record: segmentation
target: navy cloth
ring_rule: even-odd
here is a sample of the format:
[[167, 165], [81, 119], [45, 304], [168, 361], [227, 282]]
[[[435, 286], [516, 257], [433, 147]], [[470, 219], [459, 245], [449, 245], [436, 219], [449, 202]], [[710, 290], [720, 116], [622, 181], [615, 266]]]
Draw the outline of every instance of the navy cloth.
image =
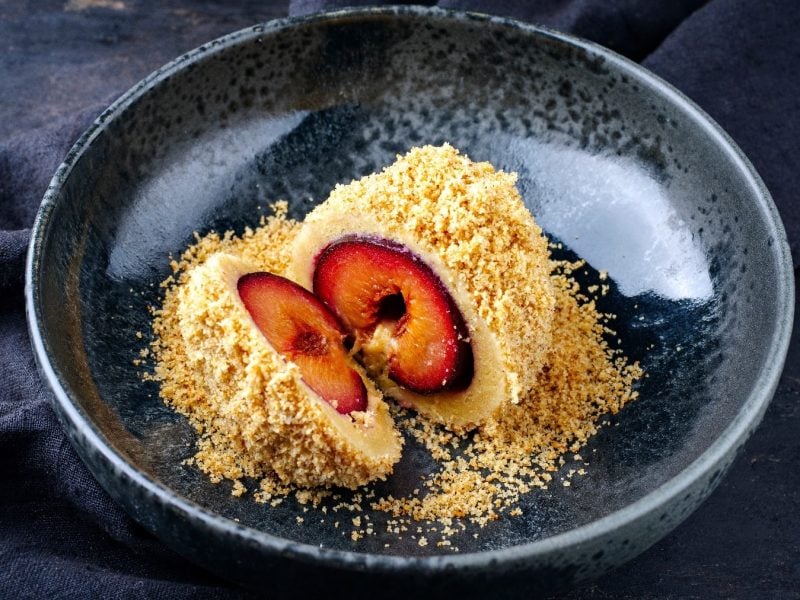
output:
[[[36, 373], [26, 328], [23, 303], [23, 263], [33, 219], [49, 179], [75, 139], [105, 105], [146, 74], [174, 56], [216, 36], [272, 17], [368, 3], [349, 0], [242, 1], [70, 0], [31, 2], [8, 0], [0, 4], [0, 362], [0, 597], [107, 597], [212, 598], [250, 597], [246, 592], [199, 569], [165, 548], [120, 510], [93, 479], [69, 445], [49, 405], [47, 391]], [[784, 218], [795, 262], [800, 258], [800, 157], [800, 4], [795, 0], [544, 0], [444, 0], [438, 5], [512, 16], [578, 34], [609, 47], [645, 65], [691, 97], [731, 134], [764, 178]], [[641, 557], [595, 583], [565, 595], [574, 598], [646, 597], [796, 597], [800, 584], [800, 479], [795, 466], [800, 456], [800, 412], [795, 409], [798, 383], [797, 344], [794, 339], [787, 370], [763, 425], [750, 442], [719, 489], [691, 519]]]

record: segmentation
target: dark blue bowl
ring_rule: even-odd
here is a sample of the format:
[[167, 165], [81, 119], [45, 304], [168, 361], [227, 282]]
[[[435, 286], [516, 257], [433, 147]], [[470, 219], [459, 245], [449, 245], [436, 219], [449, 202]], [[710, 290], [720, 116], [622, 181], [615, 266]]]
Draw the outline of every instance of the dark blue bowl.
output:
[[[596, 45], [515, 21], [418, 7], [351, 11], [274, 22], [231, 34], [185, 55], [144, 80], [104, 112], [70, 152], [48, 189], [35, 225], [27, 268], [27, 309], [35, 354], [54, 395], [54, 406], [75, 448], [104, 487], [142, 524], [183, 555], [224, 576], [276, 594], [350, 589], [351, 596], [401, 596], [424, 589], [476, 597], [490, 590], [511, 595], [551, 589], [600, 574], [638, 554], [678, 524], [709, 494], [763, 414], [782, 370], [793, 319], [793, 272], [783, 229], [769, 194], [745, 157], [720, 128], [680, 93], [639, 67]], [[169, 274], [167, 255], [181, 253], [196, 231], [240, 229], [256, 223], [259, 209], [277, 198], [289, 200], [291, 217], [301, 217], [335, 185], [376, 170], [413, 145], [448, 141], [477, 160], [520, 173], [520, 190], [535, 216], [551, 237], [564, 243], [564, 256], [580, 255], [611, 276], [612, 289], [601, 308], [620, 315], [616, 325], [628, 356], [641, 361], [649, 376], [640, 385], [641, 398], [610, 421], [582, 453], [591, 457], [589, 473], [569, 487], [532, 492], [523, 499], [524, 518], [496, 521], [474, 538], [472, 525], [453, 540], [460, 553], [382, 534], [382, 514], [371, 514], [378, 534], [356, 544], [328, 523], [296, 522], [303, 509], [291, 501], [274, 508], [230, 496], [228, 484], [215, 485], [180, 461], [192, 454], [194, 434], [187, 422], [160, 403], [156, 384], [142, 382], [132, 361], [151, 333], [147, 305], [159, 303], [158, 283]], [[399, 491], [412, 484], [428, 458], [411, 443], [386, 489]]]

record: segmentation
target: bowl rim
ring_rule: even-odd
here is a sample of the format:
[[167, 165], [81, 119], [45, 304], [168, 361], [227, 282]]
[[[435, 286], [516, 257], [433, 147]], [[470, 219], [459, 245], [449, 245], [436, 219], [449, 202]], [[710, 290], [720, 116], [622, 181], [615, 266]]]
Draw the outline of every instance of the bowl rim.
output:
[[[584, 546], [644, 518], [663, 505], [672, 502], [739, 449], [759, 423], [773, 395], [782, 372], [790, 340], [794, 313], [794, 275], [787, 237], [774, 202], [752, 164], [724, 130], [683, 93], [643, 67], [598, 44], [567, 34], [510, 18], [430, 7], [397, 6], [344, 9], [274, 20], [229, 33], [181, 55], [144, 78], [112, 103], [74, 144], [52, 178], [34, 222], [25, 266], [25, 304], [30, 338], [38, 367], [53, 393], [53, 401], [61, 418], [66, 419], [122, 478], [145, 491], [158, 502], [177, 511], [196, 526], [201, 525], [218, 534], [233, 536], [277, 555], [305, 562], [340, 568], [394, 573], [484, 569], [498, 563], [527, 564], [567, 548]], [[187, 67], [230, 47], [299, 26], [326, 22], [399, 16], [500, 26], [521, 35], [544, 38], [585, 51], [590, 57], [598, 57], [677, 107], [723, 151], [733, 167], [742, 174], [774, 241], [771, 252], [777, 265], [775, 331], [760, 372], [745, 403], [719, 437], [688, 466], [640, 499], [602, 518], [549, 537], [504, 548], [458, 554], [409, 556], [330, 549], [289, 540], [232, 521], [182, 496], [136, 469], [117, 451], [70, 395], [69, 388], [50, 356], [48, 343], [42, 333], [42, 309], [38, 287], [44, 247], [52, 222], [51, 218], [61, 189], [76, 163], [110, 122], [151, 89]]]

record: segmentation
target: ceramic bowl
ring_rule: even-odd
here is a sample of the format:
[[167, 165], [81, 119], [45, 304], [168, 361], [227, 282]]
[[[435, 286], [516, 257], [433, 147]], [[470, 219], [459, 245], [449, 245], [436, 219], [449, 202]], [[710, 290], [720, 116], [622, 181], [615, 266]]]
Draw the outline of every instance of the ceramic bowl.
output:
[[[141, 82], [105, 111], [73, 148], [53, 179], [36, 221], [27, 268], [27, 307], [35, 355], [54, 396], [53, 404], [76, 450], [103, 486], [138, 521], [181, 554], [223, 576], [261, 590], [287, 594], [349, 590], [350, 596], [398, 596], [440, 590], [470, 598], [492, 591], [513, 595], [549, 590], [596, 576], [640, 553], [682, 521], [709, 494], [761, 418], [781, 373], [793, 318], [793, 274], [783, 228], [767, 190], [743, 154], [710, 118], [673, 88], [636, 65], [597, 45], [512, 20], [419, 8], [361, 9], [272, 22], [228, 35], [184, 55]], [[159, 283], [169, 274], [168, 255], [178, 255], [198, 233], [252, 227], [272, 200], [287, 199], [292, 217], [300, 218], [337, 184], [377, 170], [414, 145], [448, 142], [474, 158], [519, 173], [519, 190], [547, 234], [564, 245], [563, 255], [585, 257], [591, 270], [607, 270], [612, 285], [600, 308], [618, 314], [616, 327], [626, 353], [645, 368], [639, 399], [625, 408], [581, 451], [591, 462], [586, 476], [522, 498], [523, 517], [499, 520], [480, 530], [470, 525], [452, 540], [459, 552], [381, 533], [354, 543], [331, 523], [297, 522], [304, 509], [292, 500], [275, 507], [231, 496], [229, 483], [215, 484], [181, 461], [192, 455], [195, 434], [187, 422], [160, 402], [156, 383], [143, 381], [133, 360], [151, 335], [149, 305], [159, 304]], [[409, 486], [427, 465], [423, 450], [411, 442], [388, 487]], [[386, 515], [369, 515], [379, 525]]]

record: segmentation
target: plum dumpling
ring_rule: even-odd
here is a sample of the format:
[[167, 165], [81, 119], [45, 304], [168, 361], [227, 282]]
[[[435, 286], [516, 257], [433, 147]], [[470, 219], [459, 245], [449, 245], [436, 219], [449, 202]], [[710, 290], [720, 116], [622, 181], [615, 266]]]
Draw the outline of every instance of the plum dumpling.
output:
[[353, 354], [386, 395], [455, 431], [466, 431], [490, 419], [505, 401], [516, 402], [534, 386], [551, 343], [551, 325], [555, 303], [547, 242], [517, 193], [514, 175], [496, 171], [489, 163], [474, 163], [450, 146], [416, 148], [380, 173], [335, 188], [328, 198], [308, 215], [293, 245], [291, 276], [328, 306], [354, 340]]
[[195, 370], [203, 373], [210, 408], [216, 415], [213, 425], [248, 446], [243, 453], [259, 463], [259, 471], [272, 472], [282, 481], [305, 487], [330, 486], [357, 487], [375, 479], [385, 478], [399, 458], [402, 443], [381, 394], [347, 352], [348, 337], [336, 316], [310, 292], [282, 276], [262, 271], [235, 256], [217, 253], [193, 271], [182, 291], [178, 317], [188, 359]]

